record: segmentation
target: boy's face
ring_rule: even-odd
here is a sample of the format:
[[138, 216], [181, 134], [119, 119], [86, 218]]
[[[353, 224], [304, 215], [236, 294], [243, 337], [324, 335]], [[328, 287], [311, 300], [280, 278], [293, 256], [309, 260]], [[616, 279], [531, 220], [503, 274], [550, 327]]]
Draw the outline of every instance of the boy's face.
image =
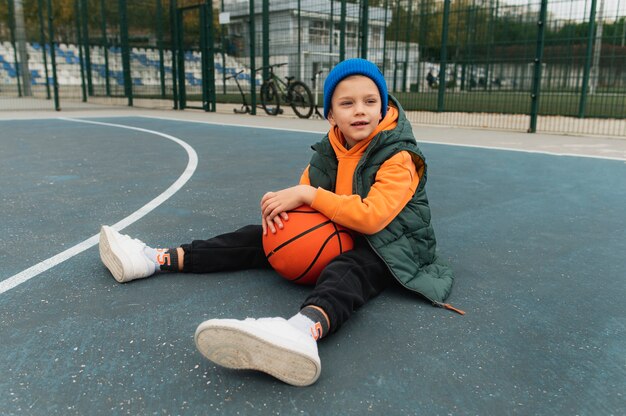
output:
[[328, 120], [332, 126], [337, 126], [342, 132], [349, 148], [367, 138], [376, 128], [382, 118], [381, 113], [381, 99], [379, 91], [376, 85], [370, 78], [359, 75], [353, 75], [342, 80], [335, 88], [331, 101], [331, 108], [328, 114]]

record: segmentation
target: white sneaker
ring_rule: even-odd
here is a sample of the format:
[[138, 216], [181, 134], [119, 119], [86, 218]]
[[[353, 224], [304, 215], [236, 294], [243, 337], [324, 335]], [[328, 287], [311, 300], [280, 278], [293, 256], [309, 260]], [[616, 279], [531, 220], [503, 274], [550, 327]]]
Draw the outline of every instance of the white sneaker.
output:
[[198, 349], [205, 357], [219, 365], [234, 369], [246, 369], [262, 371], [275, 377], [286, 383], [297, 386], [307, 386], [313, 384], [318, 378], [321, 372], [321, 364], [317, 349], [316, 341], [310, 336], [299, 331], [282, 318], [267, 318], [255, 319], [249, 318], [244, 320], [224, 319], [214, 319], [206, 321], [199, 325], [195, 333], [195, 342]]
[[126, 282], [137, 279], [147, 277], [155, 273], [155, 263], [148, 258], [144, 253], [144, 248], [147, 245], [138, 239], [133, 239], [127, 235], [122, 235], [109, 226], [102, 226], [100, 231], [99, 248], [100, 256], [102, 261], [118, 282]]

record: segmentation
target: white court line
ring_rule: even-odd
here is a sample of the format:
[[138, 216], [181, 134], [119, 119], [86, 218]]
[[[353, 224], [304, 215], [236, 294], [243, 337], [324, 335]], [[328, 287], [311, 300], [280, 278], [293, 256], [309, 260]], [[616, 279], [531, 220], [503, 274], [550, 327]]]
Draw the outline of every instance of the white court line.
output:
[[[514, 147], [482, 145], [469, 144], [431, 140], [426, 140], [419, 138], [418, 144], [429, 144], [470, 148], [494, 150], [546, 155], [562, 157], [572, 157], [598, 159], [620, 161], [626, 161], [626, 157], [597, 155], [589, 155], [578, 153], [573, 153], [544, 150], [522, 149]], [[324, 135], [328, 130], [313, 130], [255, 125], [243, 125], [235, 123], [219, 122], [171, 117], [153, 116], [142, 114], [127, 116], [114, 116], [117, 118], [143, 118], [161, 120], [204, 124], [243, 128], [261, 129], [292, 132], [308, 133]], [[621, 136], [600, 136], [597, 137], [613, 139], [622, 140]], [[14, 121], [31, 120], [30, 118], [5, 119], [5, 120]], [[569, 136], [556, 133], [543, 133], [554, 136]], [[505, 129], [504, 134], [513, 133], [522, 133], [519, 131], [506, 131]], [[93, 118], [109, 118], [112, 116], [95, 116]], [[464, 128], [467, 130], [477, 130], [477, 128]], [[590, 135], [580, 137], [595, 137], [597, 136]], [[41, 120], [41, 118], [32, 118], [32, 120]], [[486, 129], [489, 131], [498, 131], [496, 130]], [[451, 128], [457, 129], [456, 126]]]
[[[67, 121], [128, 129], [157, 135], [175, 142], [185, 149], [188, 155], [188, 163], [184, 171], [176, 181], [162, 193], [139, 209], [130, 215], [113, 225], [111, 227], [119, 231], [130, 225], [146, 215], [168, 199], [184, 186], [187, 181], [191, 178], [197, 168], [198, 158], [197, 154], [193, 148], [185, 142], [175, 137], [156, 131], [124, 125], [101, 122], [59, 117], [58, 119]], [[1, 294], [27, 281], [61, 263], [79, 254], [97, 244], [99, 239], [99, 234], [97, 234], [68, 249], [0, 282], [0, 294]]]
[[[545, 150], [523, 149], [512, 147], [466, 144], [462, 143], [417, 139], [418, 145], [423, 143], [439, 145], [492, 150], [518, 152], [522, 153], [539, 154], [563, 157], [574, 157], [598, 159], [625, 161], [626, 158], [615, 156], [589, 155]], [[130, 116], [133, 117], [183, 122], [232, 127], [273, 130], [279, 131], [296, 132], [320, 135], [320, 139], [328, 130], [321, 131], [269, 126], [242, 125], [234, 123], [217, 122], [202, 120], [196, 120], [171, 117], [165, 117], [142, 115]]]

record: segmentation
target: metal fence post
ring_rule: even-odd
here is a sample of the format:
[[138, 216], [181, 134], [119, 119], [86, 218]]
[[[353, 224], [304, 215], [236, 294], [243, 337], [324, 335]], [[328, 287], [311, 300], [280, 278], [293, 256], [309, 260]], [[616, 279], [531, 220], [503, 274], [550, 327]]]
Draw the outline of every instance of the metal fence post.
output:
[[334, 0], [330, 0], [330, 4], [329, 27], [329, 37], [328, 64], [331, 68], [333, 63], [332, 57], [334, 50], [333, 51], [334, 41], [334, 31], [335, 27], [334, 20], [334, 6], [335, 2]]
[[131, 73], [130, 53], [129, 44], [127, 10], [126, 0], [119, 0], [120, 30], [122, 58], [124, 85], [125, 94], [128, 99], [128, 106], [133, 106], [133, 93]]
[[177, 95], [178, 109], [183, 110], [187, 107], [187, 92], [186, 85], [185, 62], [184, 28], [183, 13], [184, 6], [180, 10], [177, 6], [174, 12], [176, 33], [176, 53], [172, 59], [176, 61], [178, 93]]
[[598, 85], [600, 73], [600, 57], [602, 53], [602, 43], [604, 23], [604, 8], [605, 0], [600, 0], [595, 35], [595, 44], [593, 52], [593, 57], [590, 76], [590, 82], [591, 82], [589, 91], [592, 95], [596, 92]]
[[547, 14], [547, 6], [548, 0], [542, 0], [539, 18], [537, 22], [537, 35], [536, 56], [534, 60], [534, 67], [533, 84], [531, 96], [530, 126], [527, 132], [532, 133], [536, 132], [541, 86], [542, 69], [546, 18]]
[[347, 12], [346, 7], [346, 0], [341, 0], [340, 19], [340, 45], [339, 58], [339, 62], [345, 60], [345, 50], [346, 36], [345, 38], [346, 30], [346, 16]]
[[384, 3], [384, 25], [385, 29], [383, 29], [383, 52], [382, 73], [385, 74], [386, 66], [386, 58], [385, 60], [387, 50], [386, 47], [387, 42], [386, 29], [388, 22], [387, 23], [388, 15], [388, 0], [385, 0]]
[[27, 45], [27, 39], [26, 28], [23, 4], [23, 0], [14, 0], [15, 33], [20, 63], [18, 74], [19, 73], [23, 80], [23, 91], [25, 96], [32, 96], [31, 79], [31, 75], [29, 67], [29, 61]]
[[22, 97], [22, 86], [21, 82], [20, 69], [20, 61], [18, 57], [16, 42], [15, 29], [15, 22], [14, 5], [13, 0], [7, 0], [8, 6], [8, 13], [10, 34], [11, 42], [13, 49], [15, 67], [18, 92], [18, 97]]
[[403, 68], [402, 83], [402, 91], [406, 93], [408, 70], [409, 59], [410, 47], [410, 42], [411, 30], [409, 30], [412, 26], [413, 21], [412, 16], [412, 9], [413, 1], [409, 1], [409, 5], [407, 19], [407, 27], [405, 41], [405, 55]]
[[256, 38], [255, 21], [255, 11], [254, 0], [249, 0], [249, 31], [250, 53], [250, 84], [251, 106], [251, 115], [256, 115], [256, 67], [255, 60], [256, 62], [255, 49]]
[[589, 27], [587, 39], [587, 45], [586, 54], [581, 93], [578, 116], [581, 118], [585, 118], [585, 110], [589, 85], [589, 79], [591, 70], [593, 43], [595, 30], [596, 0], [592, 0], [589, 21]]
[[398, 51], [398, 41], [400, 34], [400, 0], [396, 0], [396, 11], [394, 17], [398, 19], [396, 26], [394, 45], [394, 53], [393, 74], [392, 91], [397, 91], [397, 73]]
[[[220, 32], [221, 54], [221, 60], [223, 68], [222, 71], [222, 92], [225, 96], [227, 90], [226, 89], [226, 57], [225, 59], [226, 51], [225, 53], [226, 45], [226, 37], [225, 33], [226, 29], [226, 26], [220, 23]], [[220, 14], [224, 12], [224, 0], [221, 0]]]
[[298, 27], [297, 31], [298, 31], [297, 41], [298, 71], [300, 73], [302, 73], [302, 32], [301, 9], [301, 0], [297, 0], [297, 7], [298, 11], [297, 16]]
[[56, 55], [54, 37], [54, 27], [53, 20], [54, 20], [52, 8], [52, 0], [47, 0], [48, 28], [49, 35], [48, 36], [51, 57], [51, 61], [53, 80], [53, 90], [55, 106], [55, 111], [60, 111], [59, 91], [58, 86], [58, 81], [56, 63]]
[[160, 83], [161, 97], [165, 98], [166, 93], [165, 86], [165, 73], [163, 39], [163, 11], [162, 0], [156, 0], [157, 28], [157, 46], [159, 54], [159, 71]]
[[81, 0], [75, 0], [74, 4], [75, 6], [75, 20], [77, 37], [77, 41], [79, 53], [79, 60], [81, 79], [81, 83], [82, 101], [85, 102], [87, 101], [87, 92], [85, 74], [85, 64], [83, 50], [83, 45], [81, 25]]
[[492, 90], [492, 86], [491, 77], [493, 76], [491, 68], [492, 64], [493, 66], [491, 55], [492, 50], [494, 43], [494, 19], [495, 21], [494, 12], [494, 0], [489, 0], [489, 19], [488, 24], [487, 35], [489, 40], [487, 46], [487, 59], [485, 71], [485, 78], [486, 88], [490, 93]]
[[181, 109], [178, 84], [178, 67], [177, 56], [178, 38], [179, 36], [177, 22], [177, 0], [170, 0], [170, 8], [171, 52], [172, 78], [173, 98], [173, 109], [177, 110]]
[[214, 32], [215, 30], [213, 14], [213, 6], [211, 1], [209, 1], [206, 7], [207, 13], [207, 22], [209, 54], [207, 63], [208, 69], [207, 67], [209, 78], [208, 80], [209, 84], [209, 111], [216, 112], [216, 100], [215, 67], [215, 52], [214, 47], [215, 43]]
[[213, 10], [211, 2], [206, 2], [201, 9], [200, 22], [201, 20], [201, 36], [202, 76], [203, 105], [204, 111], [216, 112], [216, 106], [215, 77], [214, 44]]
[[111, 96], [110, 81], [109, 61], [108, 48], [107, 28], [106, 11], [105, 0], [100, 0], [101, 18], [101, 23], [102, 43], [104, 59], [105, 85], [105, 90], [106, 96]]
[[442, 29], [441, 42], [440, 67], [439, 74], [439, 81], [438, 96], [437, 111], [440, 112], [444, 111], [444, 105], [446, 82], [447, 49], [448, 34], [449, 26], [450, 0], [444, 0], [444, 5]]
[[262, 0], [262, 67], [262, 79], [265, 80], [269, 78], [269, 64], [270, 66], [269, 52], [269, 0]]
[[93, 88], [92, 69], [91, 62], [90, 43], [88, 21], [88, 5], [87, 0], [80, 0], [81, 2], [80, 7], [81, 11], [82, 27], [82, 32], [83, 46], [85, 62], [85, 68], [87, 84], [87, 89], [89, 96], [93, 96]]
[[38, 0], [38, 14], [39, 28], [40, 42], [42, 50], [42, 55], [45, 75], [46, 81], [45, 80], [46, 88], [46, 98], [49, 99], [51, 98], [48, 68], [46, 46], [45, 35], [44, 30], [43, 5], [43, 0]]
[[360, 41], [361, 45], [361, 49], [360, 54], [362, 59], [367, 59], [368, 51], [368, 37], [369, 15], [369, 4], [368, 0], [361, 0], [361, 26], [360, 30], [361, 34]]

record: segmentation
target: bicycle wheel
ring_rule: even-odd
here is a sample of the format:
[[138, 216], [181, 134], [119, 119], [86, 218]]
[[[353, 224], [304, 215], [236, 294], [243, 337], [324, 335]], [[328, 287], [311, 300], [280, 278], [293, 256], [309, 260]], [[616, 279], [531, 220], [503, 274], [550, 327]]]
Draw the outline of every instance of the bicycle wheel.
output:
[[290, 100], [290, 105], [299, 118], [309, 118], [313, 112], [313, 98], [309, 87], [301, 81], [293, 81], [288, 88], [288, 96]]
[[280, 107], [280, 98], [275, 83], [271, 80], [263, 83], [261, 87], [261, 100], [262, 106], [267, 114], [275, 116], [279, 113]]

